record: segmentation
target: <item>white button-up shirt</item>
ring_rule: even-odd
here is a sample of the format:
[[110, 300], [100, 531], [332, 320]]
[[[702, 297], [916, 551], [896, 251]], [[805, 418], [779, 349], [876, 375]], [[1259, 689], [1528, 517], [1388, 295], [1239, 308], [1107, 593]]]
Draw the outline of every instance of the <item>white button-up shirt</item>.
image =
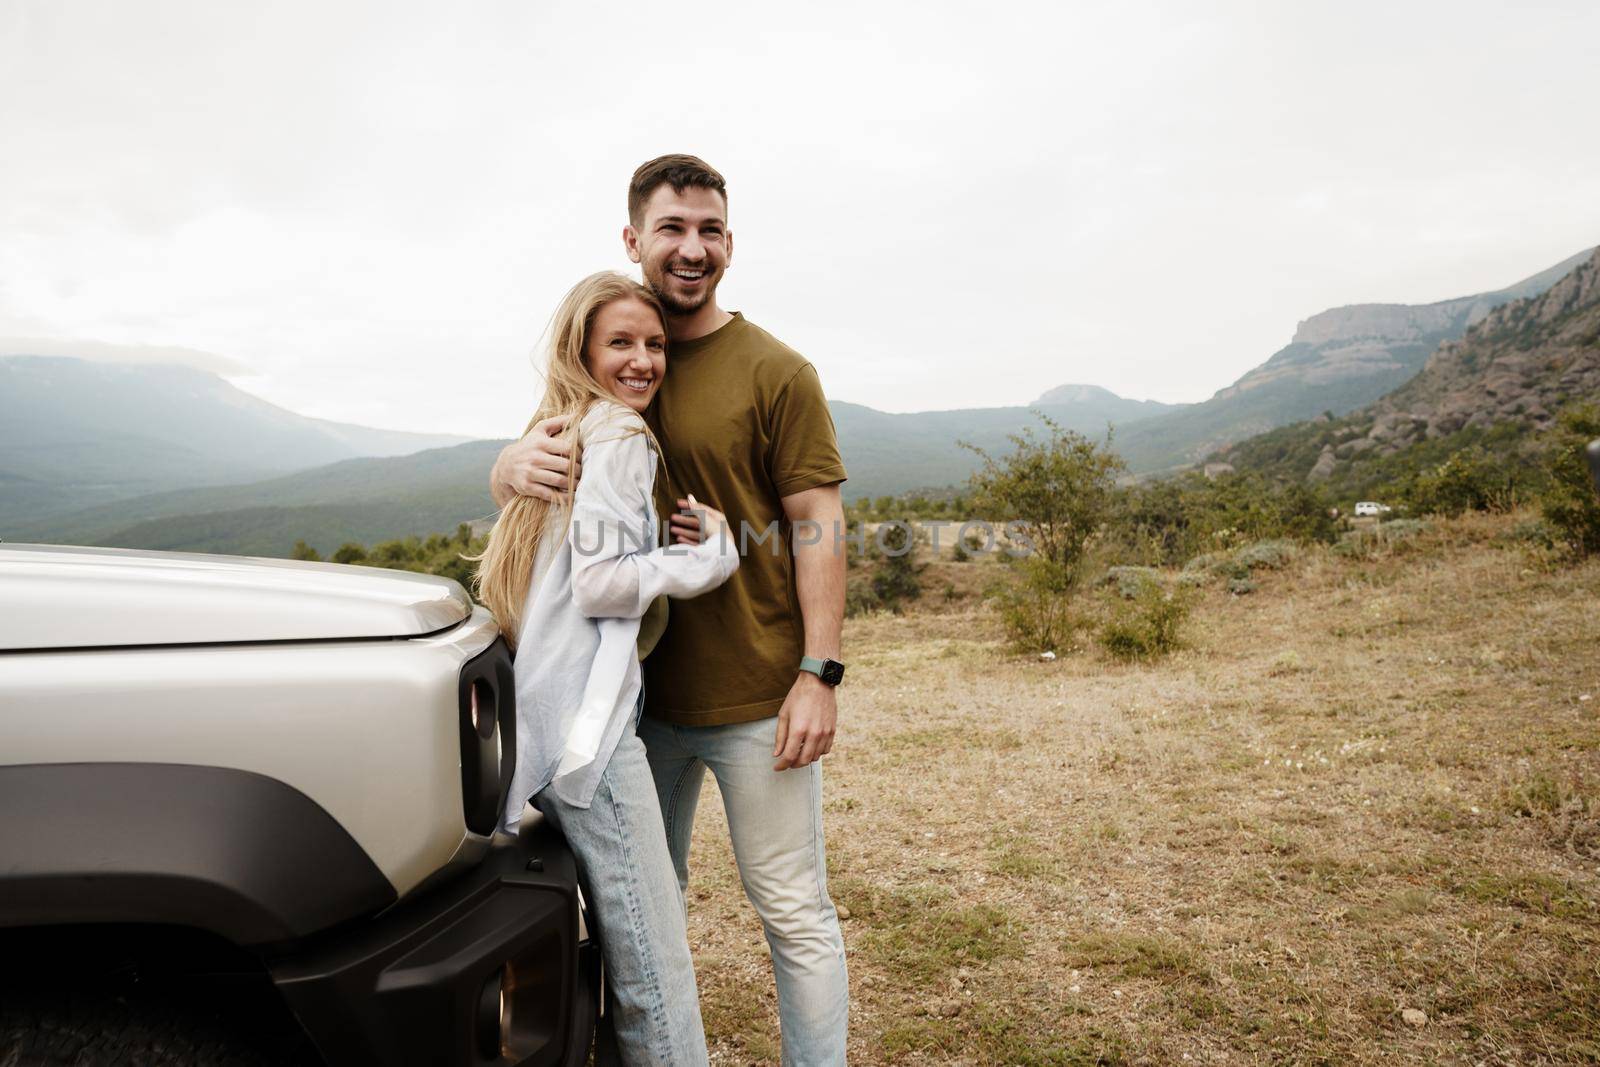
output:
[[579, 425], [583, 469], [570, 507], [554, 506], [534, 564], [515, 657], [517, 713], [515, 772], [501, 823], [514, 832], [529, 798], [548, 786], [567, 804], [587, 808], [623, 731], [630, 728], [642, 681], [636, 643], [642, 617], [656, 596], [692, 597], [724, 583], [739, 566], [732, 537], [714, 537], [698, 545], [660, 545], [652, 491], [658, 462], [638, 414], [617, 403], [597, 402]]

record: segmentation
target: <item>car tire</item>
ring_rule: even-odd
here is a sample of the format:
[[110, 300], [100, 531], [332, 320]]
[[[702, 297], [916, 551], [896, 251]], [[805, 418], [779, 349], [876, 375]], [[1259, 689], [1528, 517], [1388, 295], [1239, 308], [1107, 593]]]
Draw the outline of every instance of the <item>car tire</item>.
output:
[[229, 982], [220, 989], [164, 984], [158, 988], [35, 992], [0, 991], [0, 1064], [4, 1067], [231, 1067], [322, 1067], [323, 1061], [270, 986], [242, 988]]

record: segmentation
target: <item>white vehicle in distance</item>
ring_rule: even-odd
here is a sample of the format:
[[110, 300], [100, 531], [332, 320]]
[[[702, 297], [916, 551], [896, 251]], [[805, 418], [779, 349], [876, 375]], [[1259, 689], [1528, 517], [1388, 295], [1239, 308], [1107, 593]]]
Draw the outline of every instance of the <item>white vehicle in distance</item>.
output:
[[1391, 506], [1371, 501], [1362, 501], [1355, 504], [1354, 515], [1358, 517], [1375, 517], [1392, 512]]

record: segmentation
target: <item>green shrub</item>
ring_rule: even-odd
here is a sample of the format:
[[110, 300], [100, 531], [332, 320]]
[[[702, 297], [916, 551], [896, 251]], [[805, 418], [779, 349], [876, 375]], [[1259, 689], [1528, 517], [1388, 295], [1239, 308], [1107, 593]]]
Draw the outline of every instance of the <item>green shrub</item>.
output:
[[1132, 601], [1121, 606], [1099, 632], [1099, 641], [1106, 651], [1118, 659], [1133, 660], [1158, 658], [1181, 647], [1181, 630], [1193, 607], [1193, 592], [1178, 583], [1169, 587], [1155, 581], [1148, 581]]
[[1225, 579], [1231, 583], [1244, 582], [1250, 579], [1253, 571], [1260, 569], [1282, 569], [1297, 555], [1297, 546], [1291, 541], [1282, 539], [1247, 543], [1229, 551], [1204, 553], [1191, 559], [1184, 567], [1184, 572], [1197, 582], [1212, 577]]
[[1334, 548], [1335, 553], [1346, 556], [1361, 556], [1377, 554], [1410, 541], [1428, 529], [1430, 524], [1424, 520], [1414, 519], [1397, 519], [1368, 527], [1353, 529], [1344, 534]]
[[1193, 472], [1179, 477], [1136, 484], [1121, 491], [1110, 526], [1124, 560], [1160, 565], [1175, 565], [1202, 553], [1226, 548], [1239, 541], [1284, 540], [1295, 542], [1333, 542], [1337, 530], [1329, 513], [1330, 502], [1317, 490], [1302, 483], [1278, 484], [1252, 474], [1228, 474], [1212, 479]]
[[1047, 432], [1038, 437], [1030, 427], [1011, 437], [1012, 451], [998, 458], [972, 445], [961, 443], [982, 459], [982, 467], [968, 479], [974, 507], [990, 522], [1016, 523], [1026, 534], [1033, 553], [1068, 571], [1077, 570], [1109, 516], [1116, 491], [1116, 476], [1126, 465], [1110, 448], [1062, 426], [1036, 411]]
[[1118, 595], [1125, 599], [1133, 599], [1150, 581], [1159, 581], [1160, 573], [1153, 568], [1141, 566], [1113, 566], [1106, 573], [1105, 582], [1112, 585]]
[[1195, 556], [1186, 562], [1183, 569], [1185, 573], [1196, 574], [1206, 574], [1219, 572], [1230, 566], [1232, 562], [1230, 552], [1207, 552]]
[[1563, 542], [1555, 527], [1542, 518], [1519, 520], [1504, 536], [1504, 540], [1513, 544], [1525, 545], [1537, 549], [1547, 550], [1556, 548]]
[[1503, 459], [1478, 446], [1472, 446], [1457, 451], [1442, 463], [1415, 476], [1405, 491], [1406, 501], [1411, 510], [1419, 514], [1433, 514], [1454, 517], [1468, 511], [1503, 512], [1512, 510], [1518, 502], [1517, 483]]
[[861, 576], [852, 576], [847, 579], [846, 586], [845, 613], [847, 617], [856, 617], [881, 609], [881, 602], [873, 589], [871, 579]]
[[1078, 584], [1078, 573], [1042, 556], [1034, 556], [1017, 561], [1011, 569], [1010, 580], [998, 590], [996, 597], [1003, 626], [1013, 649], [1025, 652], [1060, 651], [1067, 647], [1077, 627], [1071, 607], [1072, 598]]
[[871, 589], [881, 607], [897, 612], [902, 611], [902, 601], [917, 599], [921, 594], [920, 574], [923, 568], [914, 562], [914, 535], [908, 523], [896, 523], [880, 528], [881, 540], [883, 548], [882, 558], [871, 580]]
[[1275, 570], [1280, 569], [1293, 560], [1297, 553], [1296, 545], [1289, 540], [1280, 539], [1256, 542], [1242, 546], [1234, 552], [1234, 559], [1252, 571], [1259, 568]]
[[1600, 553], [1600, 497], [1590, 476], [1584, 451], [1588, 441], [1600, 437], [1600, 406], [1588, 404], [1572, 406], [1562, 412], [1546, 446], [1545, 460], [1548, 482], [1540, 503], [1544, 520], [1553, 529], [1556, 539], [1576, 556]]
[[432, 574], [454, 579], [469, 589], [475, 566], [474, 561], [463, 559], [464, 555], [480, 555], [484, 548], [487, 537], [473, 537], [470, 524], [459, 524], [455, 534], [432, 534], [425, 538], [411, 537], [374, 544], [370, 549], [356, 542], [345, 542], [329, 557], [331, 562], [343, 564], [356, 564]]

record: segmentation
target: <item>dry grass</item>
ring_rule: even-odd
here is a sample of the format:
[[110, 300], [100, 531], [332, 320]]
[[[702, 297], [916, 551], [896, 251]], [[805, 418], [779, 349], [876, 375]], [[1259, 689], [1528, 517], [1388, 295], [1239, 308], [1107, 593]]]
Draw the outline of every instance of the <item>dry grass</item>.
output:
[[[1048, 663], [1008, 655], [976, 596], [946, 601], [941, 580], [925, 581], [927, 610], [849, 622], [839, 747], [824, 766], [831, 889], [851, 915], [844, 923], [852, 981], [852, 1063], [1578, 1063], [1600, 1058], [1600, 562], [1555, 569], [1496, 539], [1510, 521], [1467, 520], [1362, 559], [1314, 550], [1242, 599], [1209, 590], [1191, 622], [1189, 649], [1158, 665], [1119, 665], [1090, 649]], [[769, 959], [736, 877], [714, 788], [706, 791], [694, 856], [690, 919], [715, 1060], [726, 1063], [776, 1063], [777, 1022]], [[977, 564], [935, 564], [967, 571], [958, 589], [977, 589]], [[1421, 1027], [1403, 1021], [1406, 1008], [1427, 1014]]]

